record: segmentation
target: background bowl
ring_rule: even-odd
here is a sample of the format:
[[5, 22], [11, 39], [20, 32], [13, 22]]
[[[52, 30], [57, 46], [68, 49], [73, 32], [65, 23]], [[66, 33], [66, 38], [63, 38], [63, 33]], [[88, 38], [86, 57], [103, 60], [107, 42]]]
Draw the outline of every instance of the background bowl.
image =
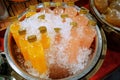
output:
[[94, 0], [90, 0], [90, 9], [92, 14], [96, 17], [98, 21], [100, 26], [102, 27], [105, 32], [107, 40], [107, 44], [109, 48], [116, 51], [120, 51], [119, 47], [120, 49], [120, 28], [116, 26], [114, 26], [107, 22], [103, 16], [98, 10], [95, 5]]

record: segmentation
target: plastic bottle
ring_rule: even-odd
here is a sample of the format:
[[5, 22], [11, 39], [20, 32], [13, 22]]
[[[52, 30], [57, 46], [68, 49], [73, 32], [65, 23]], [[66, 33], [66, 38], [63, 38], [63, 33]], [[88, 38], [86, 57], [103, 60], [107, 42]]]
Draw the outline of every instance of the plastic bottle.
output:
[[67, 3], [68, 7], [65, 8], [65, 14], [68, 14], [68, 17], [72, 17], [71, 18], [76, 16], [77, 15], [77, 11], [74, 6], [74, 2], [69, 2]]
[[56, 31], [55, 40], [55, 44], [58, 45], [61, 41], [62, 37], [60, 33], [61, 28], [54, 28], [55, 33]]
[[47, 70], [47, 64], [44, 52], [43, 48], [42, 43], [41, 44], [39, 40], [36, 39], [38, 38], [34, 35], [30, 35], [32, 36], [28, 36], [28, 43], [29, 41], [28, 46], [28, 52], [30, 60], [30, 61], [32, 64], [33, 68], [37, 70], [40, 74], [46, 74]]
[[54, 11], [54, 14], [62, 14], [64, 11], [62, 5], [62, 3], [60, 2], [56, 2], [55, 4], [56, 8], [52, 11]]
[[21, 53], [22, 53], [25, 60], [29, 60], [29, 57], [27, 51], [27, 43], [28, 43], [26, 39], [25, 41], [25, 37], [26, 31], [24, 30], [20, 30], [20, 27], [19, 22], [16, 22], [12, 24], [10, 28], [10, 32], [11, 32], [14, 39], [18, 47], [21, 51]]
[[19, 29], [18, 33], [19, 31], [19, 43], [21, 52], [26, 62], [27, 61], [29, 60], [29, 57], [27, 49], [28, 41], [26, 40], [25, 39], [26, 30], [24, 29]]
[[41, 26], [39, 29], [39, 30], [41, 34], [41, 40], [40, 40], [44, 49], [46, 49], [50, 47], [50, 38], [48, 37], [47, 28], [45, 26]]

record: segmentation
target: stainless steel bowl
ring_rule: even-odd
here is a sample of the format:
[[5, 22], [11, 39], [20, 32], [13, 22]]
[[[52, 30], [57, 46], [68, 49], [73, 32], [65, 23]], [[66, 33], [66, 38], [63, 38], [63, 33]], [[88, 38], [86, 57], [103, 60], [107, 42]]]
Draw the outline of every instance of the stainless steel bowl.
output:
[[95, 5], [94, 0], [90, 0], [90, 7], [91, 13], [95, 16], [99, 23], [100, 21], [100, 24], [99, 24], [103, 29], [105, 32], [107, 39], [107, 43], [109, 48], [116, 51], [120, 51], [119, 46], [120, 48], [120, 28], [116, 26], [114, 26], [109, 23], [105, 20], [103, 16], [97, 9]]
[[[99, 26], [97, 24], [95, 28], [96, 29], [97, 35], [94, 42], [95, 42], [94, 44], [95, 48], [94, 46], [94, 52], [92, 53], [91, 60], [90, 60], [88, 65], [86, 66], [84, 70], [81, 71], [81, 72], [74, 75], [70, 76], [66, 78], [63, 79], [66, 80], [76, 80], [84, 77], [93, 70], [96, 65], [100, 59], [103, 59], [103, 55], [102, 57], [103, 53], [105, 57], [106, 49], [106, 39], [104, 35], [104, 33], [101, 28], [97, 27]], [[14, 44], [14, 41], [10, 32], [10, 28], [8, 27], [5, 34], [4, 41], [4, 50], [6, 54], [7, 61], [8, 61], [10, 65], [13, 69], [15, 71], [21, 76], [26, 79], [31, 80], [39, 80], [40, 78], [35, 77], [27, 73], [24, 69], [24, 67], [23, 69], [17, 60], [17, 56], [16, 58], [15, 52], [13, 47], [15, 47], [11, 44]], [[89, 14], [86, 15], [91, 19], [95, 19]], [[36, 7], [43, 7], [43, 4], [40, 4]], [[76, 7], [78, 6], [74, 6], [78, 9], [76, 10], [80, 10], [82, 8]], [[51, 3], [52, 6], [54, 3]], [[65, 6], [65, 4], [62, 5]]]

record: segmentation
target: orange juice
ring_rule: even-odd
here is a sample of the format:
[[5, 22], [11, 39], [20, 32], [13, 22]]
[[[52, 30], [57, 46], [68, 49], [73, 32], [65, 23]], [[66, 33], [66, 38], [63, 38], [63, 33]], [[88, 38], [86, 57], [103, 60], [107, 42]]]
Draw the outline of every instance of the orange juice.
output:
[[[31, 40], [28, 44], [28, 52], [30, 60], [30, 61], [32, 64], [33, 68], [34, 68], [38, 71], [39, 71], [40, 74], [45, 74], [47, 71], [47, 63], [45, 57], [44, 51], [41, 43], [39, 42], [41, 41], [37, 41], [35, 38], [37, 38], [34, 36], [30, 39], [33, 39], [34, 37], [34, 40]], [[29, 39], [28, 40], [29, 42]]]
[[10, 30], [16, 43], [18, 47], [19, 49], [20, 47], [21, 52], [23, 55], [25, 60], [26, 60], [30, 59], [27, 57], [29, 57], [27, 51], [27, 46], [26, 48], [27, 44], [27, 41], [25, 39], [25, 35], [23, 35], [19, 34], [19, 32], [20, 26], [18, 22], [16, 22], [12, 24], [10, 28]]
[[41, 34], [41, 42], [44, 49], [51, 47], [50, 46], [50, 38], [48, 36], [47, 32], [47, 28], [45, 26], [41, 26], [39, 29], [39, 30]]
[[19, 36], [20, 34], [19, 41], [20, 48], [22, 55], [23, 53], [24, 58], [26, 61], [29, 60], [29, 57], [27, 49], [28, 41], [26, 40], [25, 39], [26, 30], [22, 30], [20, 31], [19, 32]]
[[47, 34], [48, 33], [44, 33], [42, 34], [41, 35], [41, 42], [44, 49], [46, 49], [50, 47], [50, 39]]

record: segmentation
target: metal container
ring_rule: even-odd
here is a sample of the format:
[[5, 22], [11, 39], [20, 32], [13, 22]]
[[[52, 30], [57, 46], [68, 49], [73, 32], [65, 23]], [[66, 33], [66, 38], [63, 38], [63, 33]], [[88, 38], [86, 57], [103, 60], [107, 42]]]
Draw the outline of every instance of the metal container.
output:
[[105, 32], [107, 40], [108, 47], [111, 49], [116, 51], [120, 51], [119, 47], [120, 49], [120, 28], [112, 25], [106, 21], [103, 17], [103, 16], [97, 9], [95, 5], [94, 0], [90, 0], [90, 9], [93, 15], [97, 18], [98, 22], [101, 22], [99, 24], [103, 29]]
[[[95, 30], [96, 28], [97, 35], [95, 39], [95, 42], [94, 47], [95, 45], [94, 52], [93, 51], [92, 55], [91, 59], [89, 63], [85, 68], [85, 69], [80, 72], [76, 74], [63, 79], [64, 80], [71, 80], [84, 79], [82, 78], [86, 79], [88, 78], [96, 72], [100, 67], [103, 61], [106, 53], [106, 40], [103, 30], [96, 25]], [[23, 69], [19, 63], [16, 58], [17, 58], [15, 54], [14, 54], [15, 52], [13, 47], [14, 47], [13, 43], [14, 44], [12, 36], [10, 32], [10, 28], [8, 27], [5, 34], [4, 41], [4, 50], [6, 54], [5, 53], [8, 62], [15, 72], [16, 72], [21, 76], [26, 79], [31, 80], [40, 80], [40, 78], [35, 77], [29, 74]], [[90, 14], [86, 15], [91, 19], [93, 19], [93, 18]], [[43, 7], [43, 4], [40, 4], [36, 7]], [[82, 9], [80, 8], [76, 6], [75, 6], [78, 10]], [[97, 64], [97, 63], [101, 61], [101, 64]], [[100, 66], [98, 67], [97, 68], [97, 69], [94, 67], [98, 66]], [[51, 3], [52, 6], [55, 3]], [[65, 4], [62, 5], [65, 6]], [[88, 75], [89, 74], [91, 75]]]

